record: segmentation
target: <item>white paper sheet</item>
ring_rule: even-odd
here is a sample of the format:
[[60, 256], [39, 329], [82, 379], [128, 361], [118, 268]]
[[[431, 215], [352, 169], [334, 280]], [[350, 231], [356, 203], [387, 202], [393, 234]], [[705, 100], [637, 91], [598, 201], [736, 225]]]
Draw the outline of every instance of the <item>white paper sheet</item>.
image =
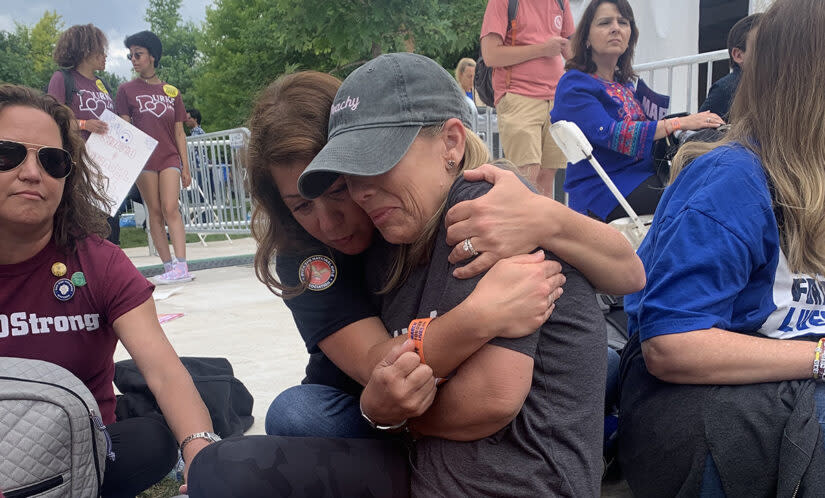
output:
[[156, 140], [107, 109], [102, 114], [99, 119], [107, 123], [109, 127], [108, 132], [104, 135], [92, 133], [86, 143], [87, 151], [93, 161], [97, 163], [108, 180], [106, 193], [114, 204], [105, 208], [113, 216], [123, 201], [157, 145]]

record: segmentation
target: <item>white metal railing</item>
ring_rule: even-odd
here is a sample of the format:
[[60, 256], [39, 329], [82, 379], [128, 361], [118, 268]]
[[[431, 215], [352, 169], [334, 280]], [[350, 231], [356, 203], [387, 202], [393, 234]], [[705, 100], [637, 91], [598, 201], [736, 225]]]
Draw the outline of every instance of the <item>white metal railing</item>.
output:
[[[687, 111], [692, 113], [697, 111], [699, 105], [698, 84], [699, 66], [703, 64], [707, 65], [707, 72], [705, 92], [709, 90], [713, 82], [712, 63], [730, 58], [726, 49], [711, 52], [656, 61], [634, 65], [634, 69], [650, 88], [658, 92], [671, 96], [671, 112]], [[485, 142], [492, 157], [496, 159], [503, 157], [503, 151], [500, 143], [495, 109], [491, 107], [479, 106], [474, 129]], [[679, 96], [685, 96], [683, 101], [679, 98], [673, 98], [676, 90]]]
[[196, 233], [204, 244], [204, 233], [222, 233], [229, 239], [228, 233], [250, 234], [251, 198], [245, 186], [246, 175], [243, 152], [248, 142], [250, 131], [246, 128], [236, 128], [228, 130], [187, 137], [187, 148], [192, 181], [190, 186], [182, 190], [180, 200], [185, 229], [187, 233]]
[[[726, 49], [699, 54], [634, 65], [634, 69], [649, 87], [672, 98], [671, 112], [684, 111], [693, 113], [697, 111], [699, 106], [698, 84], [699, 66], [703, 64], [707, 65], [705, 93], [709, 90], [713, 82], [713, 75], [712, 66], [714, 62], [728, 59], [729, 55]], [[666, 78], [666, 85], [661, 84], [661, 77]], [[684, 95], [684, 102], [676, 98]], [[682, 87], [676, 90], [676, 86]]]

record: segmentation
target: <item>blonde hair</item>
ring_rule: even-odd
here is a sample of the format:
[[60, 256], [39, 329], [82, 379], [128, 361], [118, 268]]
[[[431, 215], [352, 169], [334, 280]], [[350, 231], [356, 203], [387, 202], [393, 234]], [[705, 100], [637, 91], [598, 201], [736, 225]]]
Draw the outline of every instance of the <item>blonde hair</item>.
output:
[[[399, 245], [388, 279], [378, 294], [386, 294], [405, 281], [415, 267], [427, 263], [435, 242], [447, 201], [447, 194], [434, 214], [428, 221], [416, 241], [412, 243]], [[451, 169], [456, 178], [465, 170], [476, 168], [491, 160], [485, 143], [469, 128], [465, 126], [465, 133], [466, 137], [464, 155], [462, 159], [456, 167]], [[444, 123], [422, 128], [418, 136], [430, 138], [439, 136], [443, 131]]]
[[463, 74], [467, 67], [475, 67], [476, 63], [472, 58], [464, 58], [460, 59], [456, 67], [455, 72], [455, 76], [456, 80], [459, 84], [463, 91], [465, 89], [461, 86], [461, 82], [460, 78], [462, 74]]
[[787, 0], [775, 3], [761, 18], [757, 27], [754, 53], [746, 66], [730, 112], [732, 126], [724, 139], [714, 143], [687, 143], [675, 158], [671, 181], [695, 158], [717, 147], [732, 143], [741, 144], [759, 157], [773, 190], [773, 200], [780, 215], [778, 220], [781, 247], [793, 272], [825, 275], [825, 94], [817, 83], [825, 80], [825, 64], [820, 63], [825, 57], [825, 3], [820, 0]]

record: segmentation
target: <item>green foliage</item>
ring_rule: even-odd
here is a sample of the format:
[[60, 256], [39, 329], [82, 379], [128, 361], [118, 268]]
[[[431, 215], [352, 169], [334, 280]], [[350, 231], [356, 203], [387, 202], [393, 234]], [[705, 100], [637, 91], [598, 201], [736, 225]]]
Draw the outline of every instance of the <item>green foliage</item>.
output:
[[181, 0], [150, 0], [146, 12], [145, 19], [150, 25], [150, 30], [160, 38], [163, 46], [163, 53], [157, 75], [162, 79], [175, 86], [180, 90], [184, 101], [187, 106], [197, 106], [197, 97], [193, 91], [194, 83], [199, 78], [200, 62], [200, 54], [197, 49], [197, 42], [200, 36], [200, 29], [191, 22], [183, 23], [179, 11], [181, 4]]
[[46, 11], [41, 18], [31, 30], [30, 35], [30, 56], [33, 71], [38, 79], [47, 83], [52, 73], [58, 68], [52, 57], [55, 45], [63, 28], [62, 18], [54, 11]]
[[342, 78], [362, 63], [382, 53], [397, 51], [413, 51], [433, 58], [452, 70], [461, 56], [476, 57], [481, 23], [487, 0], [216, 0], [214, 7], [208, 9], [204, 31], [199, 47], [204, 57], [203, 71], [195, 86], [199, 106], [209, 130], [218, 130], [242, 125], [247, 117], [256, 93], [267, 84], [279, 76], [296, 70], [311, 69], [329, 72]]
[[[208, 132], [244, 125], [258, 91], [281, 75], [300, 70], [311, 69], [329, 72], [342, 79], [362, 63], [381, 53], [396, 51], [414, 51], [435, 59], [451, 72], [461, 56], [477, 57], [479, 36], [486, 0], [216, 0], [208, 9], [203, 27], [183, 21], [180, 14], [181, 0], [150, 0], [144, 18], [163, 43], [163, 54], [157, 75], [180, 89], [186, 105], [200, 108], [204, 118], [203, 126]], [[33, 28], [17, 24], [14, 32], [0, 32], [0, 80], [43, 88], [56, 68], [50, 56], [63, 24], [59, 15], [47, 11]], [[114, 90], [123, 79], [105, 71], [101, 75]]]
[[0, 81], [25, 85], [36, 88], [41, 89], [47, 84], [52, 74], [57, 68], [52, 58], [53, 50], [63, 25], [61, 16], [53, 11], [46, 11], [33, 29], [18, 23], [14, 32], [0, 31]]

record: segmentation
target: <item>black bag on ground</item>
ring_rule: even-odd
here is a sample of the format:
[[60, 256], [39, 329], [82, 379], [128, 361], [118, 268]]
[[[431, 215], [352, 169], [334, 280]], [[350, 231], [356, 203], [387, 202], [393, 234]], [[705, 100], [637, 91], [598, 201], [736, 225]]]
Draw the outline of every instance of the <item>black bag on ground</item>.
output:
[[[223, 438], [240, 435], [250, 428], [254, 421], [252, 414], [253, 398], [241, 381], [234, 377], [232, 366], [226, 358], [180, 357], [181, 361], [188, 371], [210, 414], [212, 421], [214, 432]], [[114, 383], [122, 395], [118, 396], [115, 414], [118, 420], [141, 416], [149, 416], [163, 420], [160, 410], [142, 375], [133, 360], [123, 360], [115, 364]]]

